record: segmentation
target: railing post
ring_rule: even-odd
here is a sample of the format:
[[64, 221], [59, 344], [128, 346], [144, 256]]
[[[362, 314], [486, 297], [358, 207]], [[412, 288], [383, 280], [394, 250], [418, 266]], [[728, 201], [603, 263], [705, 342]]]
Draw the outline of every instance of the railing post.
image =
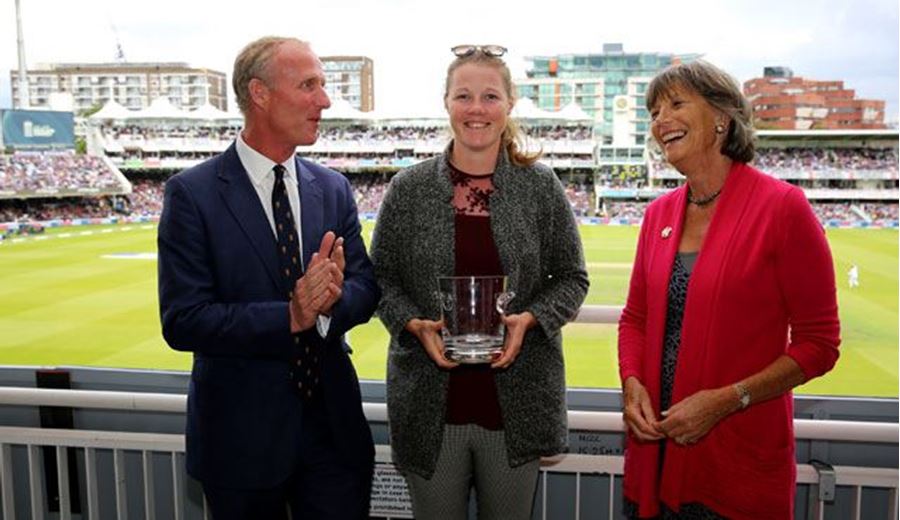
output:
[[38, 459], [41, 453], [39, 447], [35, 445], [28, 445], [28, 465], [32, 520], [43, 520], [44, 516], [44, 508], [43, 477]]
[[71, 500], [69, 482], [69, 472], [67, 448], [60, 446], [56, 446], [55, 454], [57, 469], [57, 477], [59, 505], [59, 516], [60, 520], [71, 520]]
[[126, 486], [126, 474], [124, 456], [123, 450], [115, 449], [113, 454], [114, 458], [115, 499], [116, 499], [117, 520], [127, 520], [128, 513]]
[[86, 484], [86, 494], [88, 506], [88, 516], [89, 520], [99, 520], [100, 516], [99, 511], [99, 494], [97, 481], [98, 477], [96, 459], [96, 448], [85, 448], [85, 462]]
[[144, 487], [144, 494], [145, 516], [146, 520], [156, 520], [155, 495], [154, 474], [152, 464], [152, 452], [143, 450], [142, 454]]
[[182, 520], [184, 505], [184, 479], [182, 478], [181, 465], [179, 462], [179, 453], [173, 451], [171, 454], [171, 462], [174, 502], [174, 520]]
[[0, 445], [0, 487], [2, 487], [3, 517], [6, 520], [15, 520], [15, 512], [14, 493], [12, 469], [11, 445], [4, 443]]
[[836, 476], [834, 468], [828, 464], [818, 460], [812, 460], [808, 463], [815, 469], [819, 481], [811, 487], [809, 496], [810, 508], [809, 514], [811, 518], [820, 520], [824, 518], [824, 507], [826, 502], [831, 502], [835, 499], [836, 485]]

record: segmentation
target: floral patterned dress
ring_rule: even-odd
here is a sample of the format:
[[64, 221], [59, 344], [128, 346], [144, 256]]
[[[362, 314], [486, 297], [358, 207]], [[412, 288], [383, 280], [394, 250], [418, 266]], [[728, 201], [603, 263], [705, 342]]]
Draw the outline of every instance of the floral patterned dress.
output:
[[[669, 281], [664, 345], [662, 359], [660, 409], [665, 410], [670, 407], [682, 327], [683, 318], [690, 275], [698, 253], [677, 253]], [[661, 513], [658, 518], [665, 520], [721, 520], [725, 518], [699, 503], [681, 504], [680, 510], [676, 513], [661, 503]], [[636, 504], [626, 499], [624, 506], [624, 513], [630, 519], [638, 519], [638, 509]], [[662, 468], [665, 457], [666, 441], [660, 441], [660, 471]]]

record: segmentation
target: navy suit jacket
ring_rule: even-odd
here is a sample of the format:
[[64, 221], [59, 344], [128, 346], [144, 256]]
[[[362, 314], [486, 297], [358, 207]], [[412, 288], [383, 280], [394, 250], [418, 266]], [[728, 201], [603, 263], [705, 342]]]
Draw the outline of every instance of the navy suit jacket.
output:
[[[298, 454], [303, 405], [293, 379], [294, 340], [290, 332], [288, 298], [281, 288], [275, 237], [257, 195], [233, 145], [223, 153], [168, 179], [158, 234], [159, 295], [163, 336], [173, 349], [195, 353], [188, 397], [187, 439], [187, 468], [190, 475], [209, 485], [242, 488], [264, 488], [282, 483], [293, 471]], [[371, 434], [363, 413], [359, 385], [343, 334], [371, 317], [380, 295], [360, 233], [361, 229], [350, 186], [342, 175], [304, 160], [296, 158], [301, 204], [301, 225], [304, 265], [308, 265], [326, 230], [344, 238], [346, 265], [342, 296], [333, 308], [328, 336], [321, 339], [315, 327], [303, 333], [301, 346], [315, 342], [322, 348], [320, 387], [335, 445], [348, 465], [371, 465], [375, 456]]]

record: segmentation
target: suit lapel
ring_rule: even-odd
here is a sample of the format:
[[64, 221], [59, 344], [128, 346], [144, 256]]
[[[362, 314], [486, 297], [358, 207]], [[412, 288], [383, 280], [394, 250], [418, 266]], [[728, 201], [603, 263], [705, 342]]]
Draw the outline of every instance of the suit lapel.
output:
[[258, 196], [237, 154], [234, 143], [225, 152], [218, 164], [219, 192], [222, 198], [248, 240], [252, 245], [272, 281], [276, 287], [280, 287], [281, 279], [278, 270], [278, 262], [276, 254], [276, 242], [270, 225]]
[[299, 158], [295, 158], [296, 167], [301, 204], [301, 224], [304, 270], [309, 264], [313, 253], [318, 251], [321, 239], [325, 232], [324, 225], [323, 197], [321, 188], [317, 180], [310, 170]]

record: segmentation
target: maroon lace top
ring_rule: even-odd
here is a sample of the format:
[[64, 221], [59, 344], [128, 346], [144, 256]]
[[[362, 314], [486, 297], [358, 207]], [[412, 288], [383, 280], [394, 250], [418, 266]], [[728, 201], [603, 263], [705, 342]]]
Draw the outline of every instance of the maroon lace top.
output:
[[[461, 171], [450, 164], [451, 177], [454, 187], [453, 205], [455, 209], [455, 276], [485, 276], [505, 274], [493, 239], [490, 224], [489, 196], [493, 191], [493, 175], [473, 176]], [[451, 371], [449, 381], [446, 422], [450, 424], [474, 424], [490, 430], [503, 430], [502, 419], [493, 372], [489, 364], [473, 365], [461, 365]]]

